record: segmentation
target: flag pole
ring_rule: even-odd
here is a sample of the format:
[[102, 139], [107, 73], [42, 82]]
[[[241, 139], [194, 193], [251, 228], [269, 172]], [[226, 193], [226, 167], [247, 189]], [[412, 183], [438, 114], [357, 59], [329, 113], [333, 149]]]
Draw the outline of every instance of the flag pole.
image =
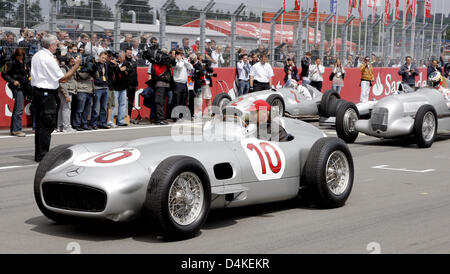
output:
[[432, 33], [431, 42], [431, 46], [430, 57], [433, 56], [434, 52], [434, 36], [435, 28], [436, 12], [436, 6], [438, 5], [435, 5], [433, 18]]
[[[307, 34], [305, 42], [305, 51], [308, 52], [309, 50], [309, 35], [310, 37], [309, 28], [309, 18], [307, 18], [306, 21], [306, 30]], [[309, 1], [307, 1], [307, 10], [309, 10]]]
[[413, 7], [412, 18], [413, 22], [411, 32], [411, 56], [415, 57], [415, 38], [416, 20], [416, 6], [417, 0], [413, 0]]
[[367, 56], [367, 40], [368, 24], [368, 15], [369, 9], [367, 5], [366, 6], [366, 14], [365, 27], [364, 44], [364, 56]]
[[442, 41], [443, 39], [444, 41], [446, 36], [442, 30], [443, 29], [444, 11], [444, 5], [443, 0], [441, 0], [441, 10], [442, 8], [441, 22], [439, 36], [439, 45], [438, 52], [439, 58], [441, 54]]
[[424, 6], [423, 23], [422, 29], [423, 28], [422, 34], [421, 49], [421, 55], [420, 53], [421, 59], [424, 59], [424, 48], [425, 32], [426, 15], [426, 8], [427, 10], [426, 3], [425, 1]]
[[314, 37], [314, 46], [316, 47], [317, 40], [318, 36], [319, 26], [319, 14], [320, 16], [319, 7], [320, 1], [317, 1], [317, 5], [316, 20], [316, 25]]
[[[337, 36], [338, 28], [339, 12], [339, 6], [337, 2], [336, 9], [336, 20], [335, 25], [334, 40], [334, 44], [336, 57], [339, 56], [337, 49]], [[339, 2], [339, 0], [336, 1]]]

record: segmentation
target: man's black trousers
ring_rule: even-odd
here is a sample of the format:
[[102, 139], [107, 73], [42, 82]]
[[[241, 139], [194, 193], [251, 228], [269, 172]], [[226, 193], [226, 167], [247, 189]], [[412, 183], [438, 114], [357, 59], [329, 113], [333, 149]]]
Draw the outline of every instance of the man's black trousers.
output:
[[58, 90], [40, 89], [33, 86], [33, 105], [35, 106], [36, 116], [35, 143], [35, 161], [39, 162], [45, 155], [49, 151], [51, 139], [51, 134], [56, 127], [57, 115], [57, 94]]

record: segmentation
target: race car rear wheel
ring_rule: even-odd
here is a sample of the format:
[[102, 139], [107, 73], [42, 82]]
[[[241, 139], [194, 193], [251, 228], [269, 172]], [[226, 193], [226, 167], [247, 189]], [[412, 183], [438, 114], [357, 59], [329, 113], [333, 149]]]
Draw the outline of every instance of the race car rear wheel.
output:
[[320, 116], [325, 117], [330, 117], [335, 116], [336, 105], [338, 101], [340, 98], [340, 96], [338, 92], [334, 90], [327, 90], [322, 97], [320, 105]]
[[359, 118], [359, 113], [357, 108], [355, 104], [349, 102], [343, 101], [339, 106], [336, 112], [336, 130], [338, 137], [342, 139], [347, 143], [353, 143], [357, 138], [359, 133], [356, 129], [355, 125]]
[[307, 194], [309, 199], [314, 201], [324, 208], [334, 208], [343, 206], [348, 198], [350, 194], [353, 185], [354, 171], [352, 156], [348, 147], [341, 139], [335, 138], [321, 138], [314, 144], [309, 153], [304, 172], [304, 177], [307, 188]]
[[192, 237], [196, 235], [206, 220], [210, 208], [211, 196], [211, 192], [209, 178], [206, 171], [200, 162], [193, 158], [185, 156], [172, 156], [161, 162], [153, 173], [150, 180], [147, 191], [146, 200], [144, 206], [145, 215], [154, 220], [159, 226], [159, 228], [166, 239], [184, 239]]
[[34, 192], [35, 200], [41, 212], [48, 218], [57, 223], [69, 223], [75, 221], [77, 218], [65, 215], [64, 215], [48, 210], [45, 206], [43, 202], [43, 196], [41, 192], [41, 182], [47, 172], [70, 158], [71, 154], [70, 150], [66, 149], [72, 145], [67, 144], [63, 144], [56, 147], [50, 150], [43, 158], [40, 162], [36, 171], [34, 179]]
[[275, 107], [279, 109], [275, 115], [276, 116], [284, 116], [285, 107], [283, 99], [279, 95], [275, 94], [271, 95], [270, 95], [266, 101], [271, 107], [271, 112], [273, 107]]
[[213, 101], [213, 106], [214, 106], [218, 107], [221, 111], [221, 113], [222, 113], [224, 109], [232, 100], [230, 96], [228, 94], [224, 93], [220, 93], [216, 95]]
[[436, 137], [438, 125], [437, 117], [436, 112], [433, 106], [429, 105], [424, 105], [419, 108], [416, 114], [415, 118], [414, 127], [414, 133], [417, 145], [421, 148], [427, 148], [431, 147]]

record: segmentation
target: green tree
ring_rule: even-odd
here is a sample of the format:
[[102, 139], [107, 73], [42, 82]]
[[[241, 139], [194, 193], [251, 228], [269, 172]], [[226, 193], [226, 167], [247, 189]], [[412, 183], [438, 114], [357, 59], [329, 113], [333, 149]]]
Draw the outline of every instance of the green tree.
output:
[[136, 15], [136, 23], [145, 24], [152, 24], [153, 22], [153, 15], [150, 10], [154, 9], [149, 5], [147, 0], [130, 0], [125, 2], [125, 3], [121, 5], [122, 12], [121, 19], [124, 22], [131, 22], [132, 20], [132, 16], [127, 13], [131, 10], [135, 11]]
[[[42, 13], [41, 15], [42, 10], [40, 6], [40, 0], [36, 0], [30, 4], [28, 0], [27, 2], [26, 11], [26, 26], [28, 27], [32, 27], [42, 22], [43, 20]], [[23, 1], [17, 5], [17, 7], [15, 10], [15, 15], [16, 21], [14, 25], [14, 26], [19, 27], [23, 27], [23, 20], [24, 14], [23, 9], [24, 11], [24, 5]]]
[[194, 6], [190, 6], [187, 10], [182, 10], [177, 6], [175, 2], [169, 7], [167, 14], [166, 21], [167, 21], [167, 25], [180, 26], [192, 21], [198, 19], [200, 14], [198, 9]]
[[14, 12], [15, 10], [15, 6], [17, 2], [17, 0], [0, 0], [0, 23], [1, 23], [5, 26], [10, 26], [14, 25], [15, 21], [15, 16]]
[[65, 0], [61, 1], [61, 7], [59, 13], [58, 18], [72, 18], [79, 19], [90, 20], [91, 16], [91, 1], [93, 1], [93, 16], [94, 20], [98, 20], [109, 21], [113, 20], [114, 17], [110, 7], [105, 4], [100, 0], [91, 0], [81, 1], [81, 6], [76, 6], [70, 7]]

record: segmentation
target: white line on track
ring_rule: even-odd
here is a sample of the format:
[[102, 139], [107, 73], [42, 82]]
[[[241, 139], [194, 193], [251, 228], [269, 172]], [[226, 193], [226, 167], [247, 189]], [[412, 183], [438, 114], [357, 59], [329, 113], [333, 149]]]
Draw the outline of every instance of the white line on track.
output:
[[408, 172], [419, 173], [426, 173], [435, 171], [435, 169], [417, 170], [412, 170], [404, 168], [390, 168], [389, 165], [378, 165], [380, 166], [375, 166], [371, 168], [376, 169], [388, 170], [397, 171]]
[[32, 165], [16, 166], [10, 166], [0, 167], [0, 170], [4, 170], [13, 169], [19, 168], [34, 167], [38, 165], [39, 164], [32, 164]]

